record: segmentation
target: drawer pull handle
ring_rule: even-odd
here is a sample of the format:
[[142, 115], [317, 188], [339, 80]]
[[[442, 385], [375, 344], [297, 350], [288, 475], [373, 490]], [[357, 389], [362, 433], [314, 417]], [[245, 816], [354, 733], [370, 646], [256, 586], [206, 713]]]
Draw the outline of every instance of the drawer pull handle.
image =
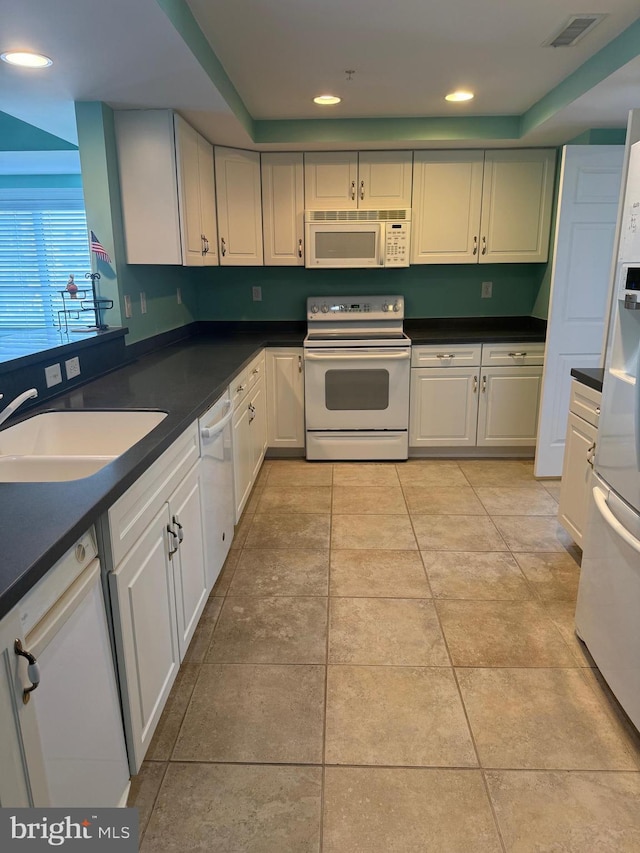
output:
[[438, 353], [436, 357], [440, 359], [451, 359], [455, 357], [455, 353]]
[[236, 393], [241, 393], [245, 390], [247, 386], [244, 384], [240, 384], [236, 389]]
[[259, 368], [256, 368], [252, 370], [252, 375], [254, 375], [259, 374], [260, 370]]
[[16, 639], [14, 643], [14, 650], [15, 654], [25, 657], [28, 662], [27, 675], [31, 683], [29, 688], [23, 688], [23, 704], [27, 704], [30, 699], [30, 695], [38, 686], [40, 682], [40, 673], [38, 664], [36, 658], [30, 653], [23, 648], [20, 639]]
[[527, 356], [527, 352], [510, 352], [509, 351], [508, 356], [514, 358], [523, 358]]

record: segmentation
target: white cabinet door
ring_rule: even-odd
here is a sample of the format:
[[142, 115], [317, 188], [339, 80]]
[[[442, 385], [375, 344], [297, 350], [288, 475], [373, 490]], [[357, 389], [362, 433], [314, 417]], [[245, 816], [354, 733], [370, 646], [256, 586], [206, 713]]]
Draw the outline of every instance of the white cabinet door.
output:
[[202, 234], [204, 242], [203, 266], [218, 266], [217, 229], [215, 188], [213, 150], [213, 146], [202, 137], [198, 135], [198, 157], [200, 204], [200, 218]]
[[14, 643], [18, 637], [25, 648], [18, 611], [14, 608], [0, 622], [0, 807], [18, 808], [32, 806], [47, 806], [49, 802], [36, 717], [33, 702], [22, 703], [23, 688], [30, 686], [26, 674], [28, 664], [24, 658], [15, 654]]
[[249, 418], [249, 425], [252, 451], [251, 488], [258, 475], [265, 454], [267, 443], [267, 421], [266, 388], [264, 374], [258, 381], [249, 396], [250, 413]]
[[413, 214], [411, 249], [411, 263], [477, 263], [479, 254], [480, 222], [484, 151], [434, 151], [415, 153], [413, 173]]
[[263, 153], [261, 157], [264, 253], [265, 265], [284, 266], [304, 266], [304, 190], [303, 157], [302, 153]]
[[481, 373], [481, 385], [479, 399], [477, 442], [478, 446], [535, 446], [542, 372], [542, 366], [525, 367], [483, 367]]
[[529, 150], [485, 151], [479, 263], [511, 263], [542, 262], [548, 259], [551, 212], [553, 197], [555, 165], [555, 151], [538, 149]]
[[354, 209], [358, 208], [357, 179], [357, 152], [329, 152], [325, 153], [304, 153], [305, 209], [310, 210], [331, 210]]
[[234, 479], [235, 520], [238, 523], [251, 489], [254, 463], [254, 455], [250, 420], [251, 414], [248, 397], [240, 402], [232, 420], [233, 467]]
[[172, 527], [178, 532], [179, 542], [178, 552], [172, 555], [171, 560], [173, 569], [180, 661], [184, 658], [189, 644], [207, 600], [209, 592], [205, 565], [204, 550], [201, 469], [197, 464], [185, 478], [172, 496], [169, 503]]
[[271, 448], [304, 448], [305, 444], [303, 348], [274, 349], [267, 349], [267, 445]]
[[177, 174], [180, 202], [179, 206], [182, 240], [182, 263], [187, 266], [202, 266], [204, 261], [204, 238], [201, 220], [201, 208], [199, 162], [199, 134], [181, 118], [174, 115], [177, 162]]
[[128, 731], [129, 758], [132, 772], [138, 773], [180, 665], [173, 572], [169, 556], [169, 540], [176, 541], [168, 534], [171, 517], [166, 503], [133, 547], [109, 577], [111, 592], [117, 603], [114, 616], [119, 668], [125, 708], [125, 727]]
[[588, 461], [588, 457], [596, 442], [597, 428], [571, 412], [568, 418], [558, 514], [559, 521], [578, 545], [582, 547], [589, 500], [592, 468]]
[[263, 255], [260, 168], [260, 155], [256, 152], [225, 148], [214, 147], [217, 199], [218, 226], [219, 238], [219, 256], [221, 265], [263, 265]]
[[358, 204], [359, 209], [410, 209], [412, 192], [412, 162], [413, 156], [411, 151], [395, 151], [379, 152], [360, 152], [358, 156], [358, 184], [357, 188]]
[[476, 440], [478, 373], [480, 368], [415, 368], [411, 370], [411, 381], [409, 443], [410, 447], [422, 447], [475, 446]]

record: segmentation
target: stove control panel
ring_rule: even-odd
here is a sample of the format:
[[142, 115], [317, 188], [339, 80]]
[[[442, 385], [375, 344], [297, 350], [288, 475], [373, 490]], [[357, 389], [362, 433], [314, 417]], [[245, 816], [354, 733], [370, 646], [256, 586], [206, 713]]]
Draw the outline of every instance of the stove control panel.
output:
[[308, 297], [307, 302], [307, 319], [314, 322], [327, 321], [351, 321], [360, 319], [373, 320], [404, 319], [404, 296], [342, 296], [337, 298], [329, 297]]

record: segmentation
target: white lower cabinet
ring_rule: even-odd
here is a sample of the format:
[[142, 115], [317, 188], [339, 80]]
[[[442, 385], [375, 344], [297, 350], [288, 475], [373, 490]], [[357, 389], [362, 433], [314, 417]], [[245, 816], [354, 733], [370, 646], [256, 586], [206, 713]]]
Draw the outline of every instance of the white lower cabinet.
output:
[[601, 396], [600, 392], [572, 379], [571, 391], [558, 514], [559, 521], [578, 545], [582, 547], [584, 530], [586, 522], [593, 460], [596, 444]]
[[170, 690], [208, 597], [204, 552], [198, 434], [194, 423], [109, 510], [108, 519], [113, 568], [109, 576], [125, 722], [131, 770], [137, 774], [154, 732]]
[[229, 387], [229, 394], [233, 403], [232, 434], [235, 511], [237, 524], [239, 520], [263, 461], [267, 445], [267, 424], [265, 372], [266, 364], [264, 350], [233, 380]]
[[293, 348], [267, 348], [267, 444], [268, 448], [287, 449], [305, 448], [304, 392], [304, 372], [303, 349], [299, 347]]
[[484, 344], [483, 345], [413, 346], [412, 356], [409, 441], [410, 448], [485, 447], [531, 447], [535, 445], [538, 415], [544, 345]]

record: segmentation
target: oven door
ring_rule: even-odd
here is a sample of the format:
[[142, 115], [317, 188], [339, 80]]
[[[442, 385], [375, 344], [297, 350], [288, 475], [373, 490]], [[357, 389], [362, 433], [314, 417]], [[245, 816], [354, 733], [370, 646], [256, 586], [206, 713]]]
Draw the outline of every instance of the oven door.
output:
[[305, 405], [307, 430], [404, 430], [408, 429], [410, 364], [410, 347], [337, 347], [305, 350]]

